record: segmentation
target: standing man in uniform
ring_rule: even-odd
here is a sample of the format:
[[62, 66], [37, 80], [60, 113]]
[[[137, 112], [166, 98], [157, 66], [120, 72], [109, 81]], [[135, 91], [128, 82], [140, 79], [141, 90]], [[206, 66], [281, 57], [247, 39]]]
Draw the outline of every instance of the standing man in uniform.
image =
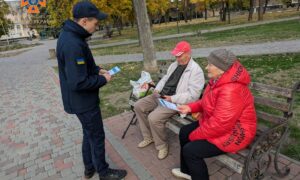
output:
[[105, 145], [104, 141], [105, 137], [99, 102], [99, 89], [112, 79], [106, 70], [96, 66], [94, 59], [85, 38], [90, 37], [96, 30], [98, 26], [99, 20], [107, 19], [107, 15], [99, 11], [94, 4], [87, 1], [76, 3], [73, 8], [73, 20], [68, 20], [64, 23], [63, 28], [57, 43], [57, 56], [61, 89], [64, 108], [67, 113], [76, 114], [82, 125], [83, 132], [82, 153], [85, 170], [84, 171], [85, 178], [91, 178], [97, 170], [100, 180], [120, 179], [124, 178], [127, 174], [126, 170], [111, 169], [107, 163], [105, 157]]

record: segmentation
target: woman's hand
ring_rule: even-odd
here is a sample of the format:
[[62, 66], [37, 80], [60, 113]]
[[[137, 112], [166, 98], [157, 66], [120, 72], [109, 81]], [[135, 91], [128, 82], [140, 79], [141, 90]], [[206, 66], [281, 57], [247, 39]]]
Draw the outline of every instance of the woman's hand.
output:
[[178, 106], [177, 108], [180, 112], [182, 114], [187, 114], [191, 112], [191, 108], [187, 105], [180, 105], [182, 106]]

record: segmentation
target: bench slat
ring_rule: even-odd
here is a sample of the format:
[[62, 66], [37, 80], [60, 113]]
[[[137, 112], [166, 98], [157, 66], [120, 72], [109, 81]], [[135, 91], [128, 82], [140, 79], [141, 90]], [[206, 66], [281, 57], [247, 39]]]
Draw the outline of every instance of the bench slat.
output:
[[173, 123], [169, 121], [165, 123], [167, 124], [166, 125], [164, 125], [176, 134], [178, 135], [180, 130], [180, 128], [176, 125]]
[[277, 95], [279, 95], [289, 98], [291, 98], [293, 93], [292, 94], [293, 90], [292, 89], [284, 88], [268, 85], [263, 84], [261, 83], [253, 82], [251, 83], [250, 84], [250, 88], [261, 92], [270, 93]]
[[287, 121], [287, 119], [283, 117], [269, 114], [270, 113], [266, 113], [261, 111], [256, 111], [256, 116], [257, 114], [258, 119], [262, 119], [267, 121], [270, 122], [277, 124], [282, 123], [282, 122]]
[[290, 104], [288, 103], [275, 101], [270, 99], [271, 98], [259, 97], [255, 96], [254, 99], [255, 104], [267, 106], [284, 112], [288, 112], [289, 110]]
[[171, 118], [174, 120], [183, 125], [186, 125], [191, 123], [193, 121], [188, 119], [182, 118], [178, 115], [175, 115]]
[[225, 154], [223, 155], [221, 155], [214, 157], [218, 160], [229, 167], [236, 172], [240, 174], [242, 174], [244, 166], [244, 165], [235, 159]]

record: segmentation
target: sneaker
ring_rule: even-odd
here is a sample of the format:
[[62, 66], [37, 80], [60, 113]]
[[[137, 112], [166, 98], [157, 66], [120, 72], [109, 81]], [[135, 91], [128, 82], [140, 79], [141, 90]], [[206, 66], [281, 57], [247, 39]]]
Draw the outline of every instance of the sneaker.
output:
[[140, 148], [143, 148], [149, 145], [154, 142], [152, 138], [146, 138], [138, 144], [139, 149]]
[[160, 150], [159, 149], [158, 155], [158, 159], [162, 160], [163, 159], [167, 157], [168, 153], [168, 146], [166, 146], [166, 147]]
[[102, 180], [120, 180], [124, 178], [127, 174], [127, 171], [126, 170], [118, 169], [114, 169], [108, 168], [107, 172], [106, 174], [101, 176], [102, 175], [99, 175], [99, 179]]
[[89, 179], [93, 177], [96, 171], [95, 169], [87, 170], [86, 168], [84, 171], [84, 175], [86, 179]]
[[188, 179], [186, 180], [191, 180], [191, 176], [187, 174], [181, 172], [180, 168], [176, 168], [172, 169], [172, 174], [177, 177], [179, 178]]

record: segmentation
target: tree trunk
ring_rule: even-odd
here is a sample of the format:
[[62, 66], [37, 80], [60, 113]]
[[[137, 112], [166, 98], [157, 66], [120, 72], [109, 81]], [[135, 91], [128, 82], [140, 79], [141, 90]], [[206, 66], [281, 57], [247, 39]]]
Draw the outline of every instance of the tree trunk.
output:
[[215, 17], [215, 10], [211, 5], [210, 7], [213, 13], [213, 17]]
[[248, 21], [252, 21], [253, 17], [254, 8], [255, 4], [255, 0], [250, 0], [250, 5], [249, 12]]
[[122, 36], [121, 29], [122, 31], [121, 22], [121, 17], [116, 16], [112, 16], [113, 22], [114, 27], [116, 28], [120, 36], [121, 34]]
[[139, 33], [139, 37], [141, 44], [143, 52], [143, 54], [144, 62], [143, 60], [145, 70], [151, 72], [156, 72], [158, 68], [157, 65], [156, 56], [153, 42], [151, 29], [146, 6], [146, 0], [133, 0], [134, 8], [135, 6], [137, 20], [138, 24]]
[[153, 19], [151, 14], [148, 13], [149, 22], [150, 24], [150, 28], [154, 27], [153, 26], [152, 19]]
[[300, 0], [298, 0], [298, 6], [297, 11], [299, 11], [300, 7]]
[[140, 34], [141, 34], [139, 29], [139, 25], [137, 17], [136, 7], [134, 5], [134, 1], [132, 0], [133, 9], [134, 11], [134, 15], [136, 23], [138, 38], [139, 42], [139, 46], [141, 46]]
[[258, 15], [258, 21], [262, 21], [263, 19], [263, 0], [259, 0], [259, 4]]
[[207, 6], [206, 1], [204, 5], [205, 17], [205, 19], [206, 21], [208, 16], [207, 15]]
[[228, 22], [230, 25], [231, 21], [230, 16], [230, 12], [229, 1], [227, 0], [226, 3], [226, 10], [228, 13]]
[[223, 2], [223, 12], [222, 17], [223, 15], [222, 20], [223, 21], [225, 22], [226, 21], [226, 17], [227, 9], [225, 5], [225, 2]]
[[266, 10], [269, 0], [265, 0], [264, 11], [263, 9], [263, 14], [265, 14]]
[[111, 28], [111, 24], [105, 24], [104, 28], [105, 26], [106, 35], [104, 35], [108, 38], [111, 38], [113, 33], [113, 30]]
[[189, 20], [192, 21], [193, 17], [193, 13], [191, 4], [189, 4]]
[[164, 16], [165, 23], [166, 25], [169, 21], [169, 11], [168, 9]]
[[187, 24], [188, 20], [188, 0], [184, 0], [184, 20]]
[[220, 17], [221, 22], [222, 21], [226, 21], [226, 13], [225, 2], [222, 0], [221, 2]]
[[237, 4], [238, 3], [239, 10], [242, 10], [243, 8], [243, 0], [238, 0]]
[[219, 14], [220, 21], [222, 21], [222, 16], [223, 12], [221, 11], [223, 11], [222, 7], [220, 7]]
[[122, 32], [121, 32], [123, 28], [122, 21], [121, 17], [119, 17], [117, 21], [117, 27], [119, 35], [122, 35]]

